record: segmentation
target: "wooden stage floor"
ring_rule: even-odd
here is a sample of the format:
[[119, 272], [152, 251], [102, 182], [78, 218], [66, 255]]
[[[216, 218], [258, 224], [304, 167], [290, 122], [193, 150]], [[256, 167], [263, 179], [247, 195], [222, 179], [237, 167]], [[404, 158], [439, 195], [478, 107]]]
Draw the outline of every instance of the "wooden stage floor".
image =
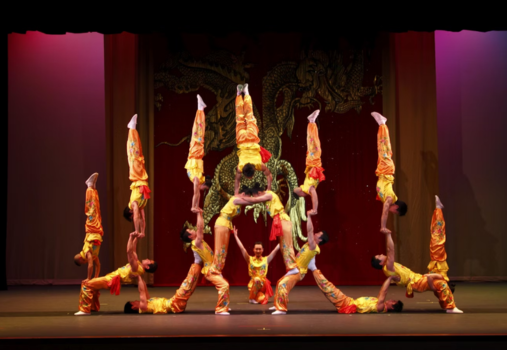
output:
[[[447, 314], [439, 308], [439, 304], [432, 293], [417, 294], [413, 299], [404, 298], [404, 289], [392, 286], [387, 298], [401, 299], [405, 304], [403, 313], [339, 315], [316, 286], [296, 286], [290, 294], [289, 312], [285, 315], [273, 316], [268, 308], [273, 305], [272, 301], [266, 305], [253, 305], [248, 303], [248, 292], [246, 287], [231, 287], [231, 316], [215, 316], [214, 309], [218, 294], [213, 287], [198, 287], [189, 301], [186, 312], [181, 314], [153, 315], [123, 315], [123, 306], [126, 301], [138, 299], [137, 287], [123, 286], [120, 296], [112, 296], [106, 291], [102, 291], [100, 312], [87, 316], [76, 317], [72, 314], [77, 311], [79, 286], [10, 286], [8, 291], [0, 291], [0, 344], [22, 348], [37, 345], [52, 348], [56, 346], [79, 348], [118, 345], [127, 348], [150, 344], [154, 347], [170, 344], [185, 346], [190, 344], [204, 346], [208, 349], [234, 347], [263, 349], [285, 347], [309, 349], [312, 345], [348, 344], [348, 349], [370, 344], [375, 347], [383, 343], [398, 348], [424, 344], [425, 347], [447, 343], [446, 347], [455, 345], [461, 349], [472, 348], [480, 343], [492, 349], [505, 342], [507, 333], [507, 283], [481, 283], [463, 282], [457, 283], [455, 295], [457, 306], [465, 312], [459, 315]], [[342, 292], [351, 297], [376, 296], [380, 287], [374, 286], [342, 286]], [[169, 298], [174, 294], [176, 287], [149, 288], [150, 295]]]

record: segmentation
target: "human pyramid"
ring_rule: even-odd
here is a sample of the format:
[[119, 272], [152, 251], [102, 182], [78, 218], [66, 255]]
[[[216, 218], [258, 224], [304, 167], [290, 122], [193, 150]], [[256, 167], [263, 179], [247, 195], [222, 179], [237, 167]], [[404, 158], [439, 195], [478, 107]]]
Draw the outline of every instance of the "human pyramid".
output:
[[[237, 86], [236, 109], [236, 138], [239, 161], [236, 171], [234, 194], [222, 209], [214, 227], [214, 252], [203, 238], [204, 223], [203, 211], [200, 207], [200, 192], [211, 188], [211, 177], [204, 175], [203, 166], [206, 105], [198, 94], [198, 107], [194, 121], [188, 159], [185, 166], [189, 179], [193, 184], [192, 212], [197, 216], [195, 229], [183, 228], [180, 234], [181, 240], [191, 244], [194, 260], [184, 281], [171, 299], [151, 297], [142, 276], [145, 272], [154, 273], [157, 269], [157, 263], [148, 259], [139, 261], [136, 253], [137, 241], [145, 236], [145, 220], [144, 209], [150, 196], [140, 139], [136, 129], [137, 115], [133, 116], [128, 126], [129, 130], [127, 146], [131, 195], [129, 203], [124, 212], [125, 218], [134, 223], [134, 231], [130, 234], [127, 246], [128, 264], [102, 277], [98, 277], [100, 270], [99, 251], [103, 233], [98, 194], [96, 188], [98, 173], [92, 174], [86, 182], [87, 188], [85, 206], [86, 221], [84, 247], [73, 259], [77, 265], [88, 264], [88, 275], [81, 285], [78, 315], [88, 315], [100, 309], [100, 289], [109, 289], [111, 294], [119, 295], [122, 284], [138, 283], [139, 300], [127, 301], [124, 307], [124, 313], [148, 313], [159, 314], [184, 312], [188, 301], [196, 288], [200, 273], [218, 290], [218, 300], [215, 310], [215, 315], [230, 316], [229, 284], [222, 274], [225, 265], [230, 236], [232, 232], [246, 262], [251, 279], [248, 285], [250, 304], [267, 304], [270, 297], [274, 295], [273, 315], [285, 315], [288, 310], [289, 292], [311, 270], [318, 287], [340, 313], [368, 313], [401, 312], [404, 304], [399, 300], [385, 300], [391, 281], [406, 289], [406, 296], [412, 298], [414, 292], [433, 291], [443, 309], [448, 313], [463, 313], [454, 305], [453, 286], [448, 284], [445, 244], [445, 226], [440, 199], [436, 196], [436, 205], [431, 222], [430, 261], [427, 274], [418, 274], [395, 262], [394, 245], [390, 230], [386, 226], [389, 213], [404, 216], [408, 206], [398, 199], [393, 189], [395, 167], [392, 158], [390, 139], [385, 117], [376, 112], [371, 114], [379, 125], [377, 140], [377, 199], [383, 203], [380, 232], [386, 236], [387, 255], [372, 256], [371, 267], [382, 270], [386, 277], [377, 297], [360, 297], [355, 299], [345, 295], [329, 281], [316, 266], [315, 258], [329, 238], [325, 231], [315, 232], [311, 218], [318, 214], [317, 187], [325, 178], [321, 160], [321, 148], [316, 121], [320, 110], [315, 111], [308, 117], [305, 180], [294, 192], [297, 196], [310, 196], [313, 208], [307, 212], [307, 241], [296, 256], [292, 240], [292, 224], [278, 195], [271, 191], [272, 176], [266, 164], [272, 155], [259, 145], [258, 129], [247, 84]], [[278, 244], [268, 256], [263, 256], [262, 242], [256, 242], [253, 249], [254, 256], [250, 256], [238, 237], [238, 230], [232, 223], [233, 218], [240, 214], [241, 206], [262, 203], [273, 220], [269, 240], [278, 240]], [[278, 280], [274, 293], [267, 276], [268, 266], [280, 248], [287, 273]], [[267, 189], [257, 183], [253, 187], [240, 186], [241, 177], [252, 178], [256, 171], [262, 171], [267, 178]]]

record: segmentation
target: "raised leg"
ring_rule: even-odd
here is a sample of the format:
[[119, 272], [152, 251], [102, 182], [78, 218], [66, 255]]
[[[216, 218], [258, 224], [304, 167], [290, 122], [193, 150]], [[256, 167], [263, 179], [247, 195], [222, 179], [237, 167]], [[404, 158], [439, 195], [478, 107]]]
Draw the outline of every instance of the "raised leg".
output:
[[326, 297], [336, 308], [338, 312], [343, 306], [347, 306], [350, 302], [351, 298], [348, 297], [344, 294], [329, 281], [325, 277], [320, 270], [314, 270], [313, 275], [318, 286]]
[[388, 126], [382, 123], [379, 127], [377, 137], [377, 141], [378, 159], [377, 164], [376, 175], [394, 175], [395, 171], [395, 167], [394, 163], [392, 159], [392, 150], [390, 140]]
[[429, 272], [441, 274], [446, 281], [450, 281], [447, 275], [449, 268], [446, 261], [447, 257], [445, 246], [446, 239], [445, 222], [441, 207], [443, 206], [437, 196], [436, 198], [437, 206], [433, 213], [431, 225], [430, 255], [431, 260], [428, 266]]
[[192, 264], [186, 277], [175, 294], [170, 300], [171, 310], [175, 313], [180, 313], [185, 311], [187, 303], [189, 299], [193, 293], [197, 285], [201, 270], [202, 266], [196, 263]]

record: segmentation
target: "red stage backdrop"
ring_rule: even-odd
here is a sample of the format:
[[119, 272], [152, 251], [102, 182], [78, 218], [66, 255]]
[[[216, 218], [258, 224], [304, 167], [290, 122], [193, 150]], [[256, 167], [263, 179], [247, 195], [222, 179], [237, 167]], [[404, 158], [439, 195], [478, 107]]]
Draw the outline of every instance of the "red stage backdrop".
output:
[[[371, 256], [385, 251], [384, 238], [379, 232], [382, 204], [376, 200], [376, 135], [378, 127], [370, 113], [374, 111], [382, 112], [382, 96], [376, 87], [381, 73], [381, 47], [375, 44], [375, 38], [354, 38], [322, 37], [317, 41], [310, 36], [296, 33], [251, 35], [235, 34], [220, 38], [203, 35], [183, 35], [177, 38], [159, 38], [154, 51], [155, 77], [162, 71], [169, 72], [174, 83], [171, 88], [156, 85], [155, 94], [159, 94], [160, 110], [155, 110], [155, 161], [154, 232], [155, 242], [154, 255], [159, 264], [159, 270], [155, 275], [155, 285], [179, 285], [184, 278], [193, 259], [191, 250], [184, 252], [179, 233], [186, 219], [195, 224], [195, 215], [191, 213], [192, 186], [183, 167], [187, 159], [189, 142], [184, 141], [179, 146], [158, 145], [162, 142], [176, 143], [190, 134], [197, 106], [196, 94], [200, 94], [207, 105], [205, 111], [208, 115], [218, 103], [216, 85], [223, 88], [217, 92], [222, 99], [234, 92], [237, 84], [248, 82], [258, 121], [265, 128], [269, 122], [263, 114], [265, 101], [263, 96], [268, 84], [282, 86], [288, 82], [282, 81], [269, 82], [265, 79], [281, 62], [293, 63], [292, 85], [301, 104], [307, 102], [308, 107], [294, 108], [292, 136], [288, 136], [287, 127], [292, 127], [290, 118], [283, 126], [281, 158], [290, 162], [297, 175], [299, 184], [303, 183], [305, 165], [307, 116], [321, 104], [321, 111], [318, 122], [326, 180], [318, 186], [319, 212], [314, 222], [316, 230], [326, 230], [330, 236], [329, 242], [322, 247], [316, 263], [326, 277], [338, 285], [359, 285], [380, 284], [384, 277], [370, 266]], [[251, 211], [245, 215], [244, 211], [234, 221], [245, 248], [251, 253], [255, 241], [263, 241], [266, 255], [276, 246], [268, 240], [271, 223], [270, 216], [266, 225], [261, 216], [255, 224]], [[223, 276], [233, 285], [246, 285], [249, 280], [247, 266], [232, 235]], [[232, 145], [220, 151], [209, 150], [204, 159], [205, 172], [212, 175], [220, 160], [236, 150]], [[274, 284], [285, 272], [282, 256], [278, 254], [269, 267], [268, 277]], [[248, 74], [244, 81], [233, 71], [242, 67]], [[299, 285], [314, 285], [314, 279], [310, 274]], [[277, 108], [285, 102], [282, 88], [276, 101]], [[214, 236], [206, 234], [204, 239], [213, 248]], [[214, 114], [223, 119], [224, 109]], [[208, 224], [213, 230], [216, 215]], [[306, 222], [302, 222], [303, 233], [306, 237]], [[311, 206], [311, 200], [307, 197], [307, 211]], [[284, 205], [288, 196], [283, 196]]]

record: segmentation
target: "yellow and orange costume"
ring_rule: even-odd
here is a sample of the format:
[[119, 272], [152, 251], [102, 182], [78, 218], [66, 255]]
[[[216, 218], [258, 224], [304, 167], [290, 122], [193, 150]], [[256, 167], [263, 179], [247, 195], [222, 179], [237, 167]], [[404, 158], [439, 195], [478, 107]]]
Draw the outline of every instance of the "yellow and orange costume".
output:
[[83, 249], [80, 253], [81, 257], [86, 260], [86, 256], [89, 251], [93, 255], [91, 256], [98, 257], [102, 241], [103, 231], [101, 223], [101, 215], [99, 197], [97, 190], [88, 186], [86, 193], [85, 204], [85, 213], [86, 217], [85, 228], [86, 236], [85, 236]]
[[285, 209], [280, 199], [277, 194], [271, 191], [264, 192], [272, 195], [272, 200], [264, 202], [265, 207], [267, 212], [273, 219], [272, 227], [270, 236], [270, 240], [275, 240], [277, 236], [280, 245], [285, 266], [287, 271], [297, 267], [296, 259], [293, 246], [292, 233], [292, 224], [288, 215], [286, 214]]
[[215, 258], [212, 250], [207, 243], [203, 241], [203, 249], [199, 249], [195, 244], [193, 240], [191, 246], [192, 250], [198, 254], [202, 260], [204, 265], [201, 272], [207, 280], [214, 284], [218, 292], [218, 302], [215, 311], [219, 313], [228, 311], [230, 302], [229, 299], [229, 284], [223, 277], [221, 274], [221, 270], [215, 262], [216, 256]]
[[258, 136], [259, 129], [258, 128], [255, 116], [253, 114], [253, 109], [251, 96], [249, 95], [242, 96], [238, 95], [235, 100], [236, 116], [236, 141], [238, 149], [237, 154], [239, 158], [238, 168], [241, 172], [244, 166], [249, 163], [255, 166], [255, 170], [262, 170], [262, 165], [268, 161], [271, 156], [269, 152], [259, 145], [260, 140]]
[[[377, 306], [378, 302], [378, 298], [374, 297], [362, 297], [355, 299], [348, 297], [343, 293], [324, 277], [320, 270], [314, 270], [313, 275], [318, 286], [326, 297], [336, 308], [338, 313], [344, 313], [348, 314], [353, 313], [378, 313]], [[386, 312], [385, 305], [383, 312]]]
[[147, 204], [151, 191], [148, 186], [148, 176], [145, 168], [145, 164], [140, 137], [136, 129], [129, 128], [129, 131], [127, 143], [127, 155], [129, 166], [129, 178], [132, 183], [130, 187], [131, 191], [131, 197], [128, 205], [131, 210], [132, 208], [132, 203], [136, 201], [141, 211]]
[[198, 109], [195, 117], [193, 126], [189, 151], [187, 162], [184, 168], [187, 169], [187, 175], [192, 183], [196, 176], [199, 180], [200, 184], [203, 184], [205, 181], [203, 165], [203, 161], [205, 140], [205, 116], [204, 111]]
[[120, 295], [121, 284], [133, 284], [133, 277], [144, 274], [144, 270], [140, 262], [138, 260], [138, 271], [132, 271], [130, 264], [128, 264], [102, 277], [94, 278], [81, 284], [81, 290], [79, 300], [79, 311], [87, 313], [91, 311], [100, 311], [100, 305], [99, 298], [101, 289], [110, 289], [111, 293], [112, 294]]
[[305, 179], [303, 185], [300, 185], [301, 190], [310, 196], [310, 188], [313, 186], [316, 190], [319, 183], [325, 180], [324, 172], [324, 168], [322, 167], [321, 156], [322, 151], [317, 126], [315, 122], [309, 122], [307, 128], [307, 147], [306, 160]]
[[261, 304], [267, 304], [270, 296], [273, 296], [273, 291], [271, 286], [271, 282], [267, 279], [268, 265], [268, 257], [262, 257], [259, 259], [255, 257], [250, 256], [248, 265], [249, 275], [251, 278], [248, 284], [249, 296], [249, 300], [254, 300]]
[[378, 155], [377, 168], [375, 172], [378, 178], [376, 187], [377, 195], [376, 199], [384, 203], [387, 197], [391, 197], [393, 205], [398, 199], [393, 189], [395, 168], [392, 158], [392, 150], [390, 141], [389, 132], [387, 125], [383, 124], [379, 126], [377, 137], [377, 145]]
[[310, 249], [309, 243], [305, 243], [299, 252], [296, 258], [297, 260], [297, 266], [298, 272], [286, 275], [279, 279], [277, 283], [274, 303], [277, 311], [287, 311], [287, 307], [289, 299], [288, 296], [290, 292], [297, 283], [304, 278], [307, 272], [309, 263], [316, 255], [320, 253], [320, 247], [317, 245], [314, 251]]
[[201, 272], [201, 265], [193, 263], [191, 266], [187, 276], [175, 294], [171, 299], [153, 297], [147, 300], [147, 310], [143, 310], [139, 309], [139, 313], [166, 314], [169, 312], [176, 313], [181, 313], [185, 311], [187, 303], [194, 291], [197, 285], [199, 275]]

